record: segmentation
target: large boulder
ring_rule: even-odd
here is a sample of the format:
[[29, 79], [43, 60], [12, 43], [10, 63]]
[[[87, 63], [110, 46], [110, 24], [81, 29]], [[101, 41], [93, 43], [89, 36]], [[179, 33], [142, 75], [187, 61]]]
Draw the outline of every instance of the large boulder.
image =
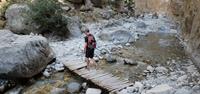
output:
[[7, 20], [6, 28], [7, 28], [13, 32], [17, 34], [29, 34], [34, 31], [35, 32], [37, 27], [36, 24], [33, 23], [26, 17], [25, 16], [30, 9], [28, 6], [29, 5], [23, 4], [14, 4], [10, 6], [9, 6], [7, 10], [6, 11], [5, 16]]
[[112, 41], [115, 43], [122, 43], [133, 42], [134, 41], [134, 37], [130, 32], [122, 30], [118, 30], [112, 33], [111, 34]]
[[54, 54], [48, 43], [47, 39], [41, 36], [26, 35], [22, 35], [22, 36], [14, 34], [8, 30], [0, 30], [0, 77], [13, 78], [28, 78], [33, 76], [37, 74], [43, 70], [52, 59], [53, 61], [54, 55]]
[[81, 25], [82, 27], [80, 19], [76, 16], [72, 17], [64, 16], [65, 19], [67, 19], [67, 27], [69, 31], [72, 36], [80, 36], [81, 34]]

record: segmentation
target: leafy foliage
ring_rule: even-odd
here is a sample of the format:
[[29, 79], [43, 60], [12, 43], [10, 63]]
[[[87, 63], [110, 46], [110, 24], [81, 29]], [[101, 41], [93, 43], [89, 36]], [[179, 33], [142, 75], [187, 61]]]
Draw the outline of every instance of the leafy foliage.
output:
[[56, 0], [34, 0], [34, 2], [32, 2], [29, 4], [30, 8], [31, 11], [28, 14], [33, 22], [37, 24], [39, 28], [38, 29], [42, 32], [40, 32], [41, 34], [52, 33], [63, 37], [68, 35], [68, 30], [66, 24], [67, 26], [67, 20], [63, 18], [62, 13], [63, 12], [60, 6]]

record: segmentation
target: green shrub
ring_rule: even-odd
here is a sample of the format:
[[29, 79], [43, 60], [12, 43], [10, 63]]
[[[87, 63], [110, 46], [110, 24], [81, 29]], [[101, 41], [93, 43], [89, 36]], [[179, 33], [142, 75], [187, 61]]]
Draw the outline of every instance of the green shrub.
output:
[[59, 36], [63, 37], [67, 36], [69, 32], [67, 28], [67, 20], [63, 18], [62, 13], [63, 12], [61, 8], [61, 7], [56, 0], [34, 0], [36, 1], [32, 2], [29, 4], [30, 8], [31, 11], [28, 14], [31, 20], [39, 26], [38, 28], [41, 34], [52, 33]]

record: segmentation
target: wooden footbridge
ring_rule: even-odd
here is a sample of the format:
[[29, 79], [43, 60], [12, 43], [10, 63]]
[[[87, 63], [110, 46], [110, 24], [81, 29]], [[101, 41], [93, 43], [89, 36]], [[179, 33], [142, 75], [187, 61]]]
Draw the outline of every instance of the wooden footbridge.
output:
[[99, 69], [97, 70], [90, 70], [86, 69], [86, 63], [76, 62], [65, 62], [64, 65], [70, 70], [83, 78], [87, 80], [89, 80], [95, 84], [107, 90], [112, 94], [114, 94], [125, 88], [133, 85], [133, 83], [131, 83], [127, 80], [123, 80], [118, 77], [115, 76], [109, 73]]

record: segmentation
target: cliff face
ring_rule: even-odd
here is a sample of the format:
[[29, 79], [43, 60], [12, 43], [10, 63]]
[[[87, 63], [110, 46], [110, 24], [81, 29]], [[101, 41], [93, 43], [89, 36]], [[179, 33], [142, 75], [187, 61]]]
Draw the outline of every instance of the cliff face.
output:
[[167, 13], [169, 8], [168, 9], [169, 4], [169, 0], [135, 0], [135, 4], [136, 14], [138, 14], [146, 12], [156, 12], [163, 13]]
[[172, 13], [175, 18], [180, 22], [181, 28], [181, 34], [185, 43], [186, 47], [186, 51], [191, 54], [191, 55], [193, 59], [200, 68], [200, 5], [200, 0], [171, 0], [170, 6], [171, 10]]

